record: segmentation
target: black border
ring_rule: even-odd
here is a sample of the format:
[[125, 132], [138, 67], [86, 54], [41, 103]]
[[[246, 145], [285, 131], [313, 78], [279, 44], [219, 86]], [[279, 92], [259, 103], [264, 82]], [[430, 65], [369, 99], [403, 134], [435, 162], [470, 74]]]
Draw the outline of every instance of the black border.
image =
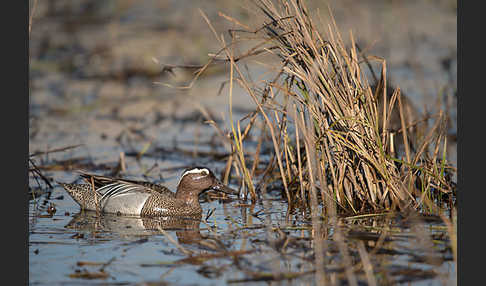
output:
[[1, 155], [1, 177], [2, 181], [1, 192], [2, 198], [1, 202], [3, 229], [2, 233], [3, 249], [2, 255], [4, 260], [2, 273], [4, 284], [19, 285], [28, 285], [29, 274], [28, 269], [28, 157], [29, 150], [28, 143], [28, 124], [29, 86], [28, 81], [29, 69], [28, 33], [29, 11], [29, 1], [13, 1], [9, 7], [3, 10], [0, 27], [2, 34], [2, 63], [1, 74], [2, 83], [1, 96], [2, 100], [1, 104], [2, 108], [0, 113], [2, 150]]
[[458, 246], [457, 276], [459, 285], [481, 285], [476, 281], [485, 281], [482, 275], [484, 263], [475, 260], [481, 259], [481, 248], [484, 243], [482, 232], [484, 216], [484, 193], [483, 188], [484, 182], [480, 179], [485, 176], [484, 158], [484, 142], [481, 135], [484, 131], [485, 113], [484, 106], [481, 102], [486, 91], [483, 86], [485, 72], [481, 68], [484, 61], [484, 47], [482, 40], [484, 33], [484, 10], [471, 4], [480, 2], [457, 0], [458, 10], [458, 95], [458, 114], [457, 118], [458, 128], [458, 218], [457, 226]]

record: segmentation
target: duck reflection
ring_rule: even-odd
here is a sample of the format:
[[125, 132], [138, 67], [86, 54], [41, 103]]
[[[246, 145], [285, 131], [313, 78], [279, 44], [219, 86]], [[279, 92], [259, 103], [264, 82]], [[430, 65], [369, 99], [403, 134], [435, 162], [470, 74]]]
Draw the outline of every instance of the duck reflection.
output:
[[127, 216], [111, 214], [103, 214], [99, 216], [93, 211], [83, 211], [76, 214], [72, 219], [65, 227], [71, 229], [79, 231], [100, 232], [109, 232], [123, 238], [131, 238], [156, 234], [160, 234], [159, 228], [168, 231], [175, 231], [179, 243], [188, 244], [197, 243], [203, 239], [200, 232], [201, 215], [197, 215], [185, 217], [156, 217], [156, 218], [132, 216]]

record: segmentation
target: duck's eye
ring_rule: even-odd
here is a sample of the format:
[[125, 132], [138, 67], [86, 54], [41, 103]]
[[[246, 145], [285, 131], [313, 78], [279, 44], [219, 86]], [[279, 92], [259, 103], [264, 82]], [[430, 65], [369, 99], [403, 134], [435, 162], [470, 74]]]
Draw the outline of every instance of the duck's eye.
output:
[[209, 175], [209, 171], [205, 169], [201, 171], [201, 174], [205, 176]]

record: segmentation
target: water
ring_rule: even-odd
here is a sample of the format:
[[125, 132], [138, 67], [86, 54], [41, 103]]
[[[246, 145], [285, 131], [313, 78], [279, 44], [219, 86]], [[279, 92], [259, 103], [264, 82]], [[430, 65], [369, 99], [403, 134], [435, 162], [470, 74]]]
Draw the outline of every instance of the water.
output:
[[[296, 212], [286, 219], [287, 205], [283, 200], [270, 196], [255, 205], [247, 205], [237, 200], [210, 199], [202, 202], [203, 209], [202, 220], [187, 220], [182, 223], [176, 219], [163, 220], [105, 214], [98, 218], [95, 212], [80, 212], [79, 207], [60, 187], [55, 187], [48, 203], [43, 205], [44, 196], [30, 201], [29, 216], [29, 275], [31, 285], [98, 284], [102, 283], [125, 284], [160, 281], [178, 285], [225, 285], [230, 281], [252, 277], [251, 273], [300, 273], [313, 269], [313, 224]], [[453, 259], [446, 229], [438, 218], [425, 223], [412, 223], [404, 218], [392, 218], [387, 223], [382, 216], [368, 219], [344, 220], [340, 227], [347, 236], [347, 243], [357, 264], [360, 260], [354, 249], [357, 241], [363, 241], [372, 250], [380, 233], [385, 229], [389, 229], [390, 233], [379, 253], [370, 254], [377, 276], [380, 281], [417, 281], [419, 285], [443, 285], [441, 279], [453, 284], [455, 276]], [[342, 258], [339, 252], [334, 235], [336, 226], [326, 226], [323, 221], [328, 245], [329, 269], [342, 265]], [[87, 271], [95, 274], [102, 268], [107, 277], [102, 279], [83, 279], [70, 276]], [[314, 283], [313, 273], [282, 283], [289, 284]], [[57, 210], [52, 217], [47, 217], [47, 208], [52, 202]], [[249, 252], [237, 256], [238, 264], [230, 257], [229, 252]], [[429, 233], [435, 235], [431, 248], [427, 248]], [[184, 260], [184, 258], [205, 256], [203, 260]], [[359, 280], [365, 282], [366, 278], [361, 272]], [[167, 231], [162, 234], [158, 229], [158, 225]], [[215, 210], [207, 220], [206, 216], [210, 210]]]

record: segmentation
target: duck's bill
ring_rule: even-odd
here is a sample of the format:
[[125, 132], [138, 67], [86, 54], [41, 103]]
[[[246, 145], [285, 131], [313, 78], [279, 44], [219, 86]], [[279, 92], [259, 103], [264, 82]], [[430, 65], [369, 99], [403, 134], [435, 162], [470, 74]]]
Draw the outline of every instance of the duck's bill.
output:
[[231, 188], [225, 185], [221, 182], [218, 181], [215, 185], [213, 185], [211, 189], [217, 191], [222, 192], [227, 194], [238, 195], [239, 193], [238, 191]]

